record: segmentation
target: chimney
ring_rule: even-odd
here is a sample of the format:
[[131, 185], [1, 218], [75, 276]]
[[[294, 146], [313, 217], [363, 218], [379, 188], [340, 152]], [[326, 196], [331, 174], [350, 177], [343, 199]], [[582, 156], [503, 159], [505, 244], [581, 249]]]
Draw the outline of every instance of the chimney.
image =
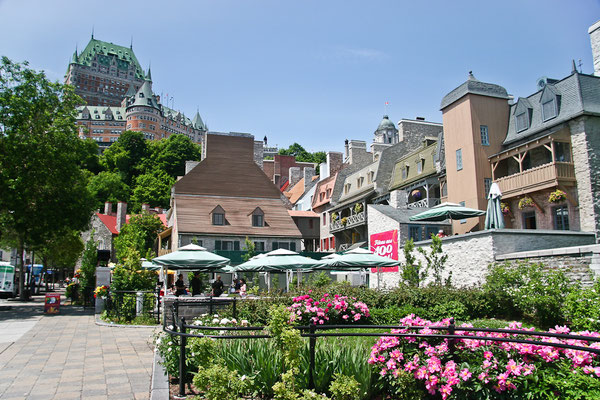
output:
[[594, 75], [600, 76], [600, 21], [598, 21], [589, 28], [588, 32], [590, 36], [593, 60], [594, 70]]
[[328, 176], [331, 176], [338, 172], [342, 168], [343, 164], [343, 157], [342, 153], [338, 152], [327, 152], [327, 160]]
[[156, 207], [155, 209], [157, 214], [163, 214], [164, 212], [163, 208], [159, 207]]
[[104, 214], [107, 215], [111, 215], [112, 211], [112, 203], [107, 201], [105, 203], [104, 210]]
[[290, 189], [298, 183], [302, 178], [302, 171], [300, 167], [291, 167], [290, 166], [288, 176], [289, 174], [289, 187], [288, 191]]
[[119, 201], [117, 205], [117, 215], [116, 228], [117, 232], [120, 232], [122, 228], [126, 223], [127, 206], [126, 202]]
[[149, 213], [150, 211], [150, 205], [146, 203], [143, 203], [141, 207], [143, 209], [141, 210]]
[[200, 163], [197, 161], [186, 161], [185, 164], [185, 173], [186, 175], [195, 167]]
[[316, 169], [312, 167], [305, 167], [303, 172], [304, 178], [304, 193], [310, 185], [312, 181], [312, 177], [316, 174]]
[[347, 138], [345, 141], [345, 159], [347, 160], [349, 156], [349, 141]]
[[417, 116], [416, 119], [418, 121], [425, 121], [425, 117], [421, 117]]

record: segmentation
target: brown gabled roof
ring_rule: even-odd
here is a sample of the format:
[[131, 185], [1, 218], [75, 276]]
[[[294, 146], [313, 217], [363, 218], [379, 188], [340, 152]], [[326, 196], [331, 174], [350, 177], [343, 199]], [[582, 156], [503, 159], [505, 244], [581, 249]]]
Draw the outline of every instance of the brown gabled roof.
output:
[[174, 184], [174, 194], [181, 194], [265, 198], [279, 199], [281, 194], [278, 189], [255, 163], [253, 159], [254, 143], [253, 139], [249, 137], [232, 136], [208, 134], [206, 142], [206, 158]]
[[288, 210], [288, 214], [292, 217], [308, 217], [319, 218], [319, 215], [312, 211], [292, 210]]
[[[219, 235], [266, 236], [289, 237], [301, 237], [301, 234], [279, 198], [275, 199], [201, 196], [175, 195], [175, 202], [178, 231], [184, 233]], [[218, 205], [225, 210], [225, 218], [227, 225], [212, 225], [211, 213]], [[264, 221], [267, 226], [261, 227], [253, 227], [251, 214], [258, 206], [264, 214]]]
[[305, 183], [304, 185], [305, 180], [303, 177], [302, 179], [286, 192], [284, 192], [284, 193], [289, 199], [292, 204], [295, 204], [300, 198], [304, 193]]

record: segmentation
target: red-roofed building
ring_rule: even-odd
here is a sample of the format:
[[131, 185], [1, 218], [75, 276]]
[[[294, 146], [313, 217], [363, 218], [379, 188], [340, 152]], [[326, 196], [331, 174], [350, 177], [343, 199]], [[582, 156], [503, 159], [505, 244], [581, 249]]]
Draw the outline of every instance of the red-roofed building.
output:
[[[114, 248], [114, 239], [119, 233], [124, 225], [129, 223], [130, 217], [127, 213], [127, 203], [118, 201], [116, 214], [112, 211], [113, 207], [112, 203], [106, 202], [105, 204], [104, 213], [96, 212], [92, 217], [90, 223], [90, 229], [82, 233], [82, 239], [85, 244], [90, 238], [93, 231], [94, 233], [94, 238], [98, 243], [98, 250], [109, 250], [111, 253], [111, 261], [115, 263], [116, 259]], [[152, 209], [146, 203], [142, 207], [143, 211], [155, 214], [159, 217], [162, 223], [167, 227], [167, 219], [163, 209], [159, 208]], [[78, 261], [78, 266], [80, 265], [80, 261]]]

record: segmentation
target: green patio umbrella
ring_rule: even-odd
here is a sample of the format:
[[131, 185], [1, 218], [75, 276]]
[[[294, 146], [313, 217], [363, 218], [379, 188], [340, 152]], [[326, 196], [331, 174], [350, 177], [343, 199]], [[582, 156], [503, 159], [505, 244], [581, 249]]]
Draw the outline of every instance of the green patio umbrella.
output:
[[229, 264], [230, 260], [226, 258], [208, 251], [204, 248], [193, 244], [184, 246], [173, 252], [153, 259], [152, 262], [162, 266], [166, 266], [170, 269], [199, 270], [214, 270], [220, 268]]
[[502, 194], [499, 187], [497, 183], [492, 183], [488, 197], [488, 204], [486, 217], [485, 222], [485, 229], [502, 229], [505, 227], [504, 222], [504, 218], [501, 207], [501, 200]]
[[411, 221], [443, 221], [447, 219], [456, 220], [477, 217], [486, 214], [486, 212], [481, 210], [466, 207], [453, 203], [443, 203], [439, 205], [413, 216], [408, 219]]
[[327, 260], [328, 268], [338, 271], [342, 270], [349, 271], [354, 271], [369, 268], [377, 268], [378, 280], [378, 287], [381, 273], [380, 268], [383, 267], [390, 267], [399, 266], [399, 261], [377, 255], [366, 249], [362, 248], [355, 248], [357, 249], [350, 250], [336, 257], [331, 258]]
[[[302, 256], [295, 252], [283, 249], [278, 249], [267, 253], [265, 253], [255, 257], [244, 263], [233, 268], [235, 272], [286, 272], [286, 287], [289, 291], [289, 285], [293, 271], [301, 272], [302, 271], [309, 271], [325, 264], [321, 261]], [[270, 280], [266, 279], [270, 290]]]

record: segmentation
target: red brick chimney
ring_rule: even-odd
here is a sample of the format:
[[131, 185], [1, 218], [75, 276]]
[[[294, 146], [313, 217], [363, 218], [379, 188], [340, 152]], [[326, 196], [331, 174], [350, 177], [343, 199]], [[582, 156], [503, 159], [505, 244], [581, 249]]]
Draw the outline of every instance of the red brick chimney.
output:
[[105, 202], [104, 213], [106, 215], [110, 215], [112, 212], [112, 203], [107, 201]]
[[119, 201], [117, 205], [116, 227], [117, 232], [120, 232], [122, 228], [126, 223], [127, 206], [126, 202]]

